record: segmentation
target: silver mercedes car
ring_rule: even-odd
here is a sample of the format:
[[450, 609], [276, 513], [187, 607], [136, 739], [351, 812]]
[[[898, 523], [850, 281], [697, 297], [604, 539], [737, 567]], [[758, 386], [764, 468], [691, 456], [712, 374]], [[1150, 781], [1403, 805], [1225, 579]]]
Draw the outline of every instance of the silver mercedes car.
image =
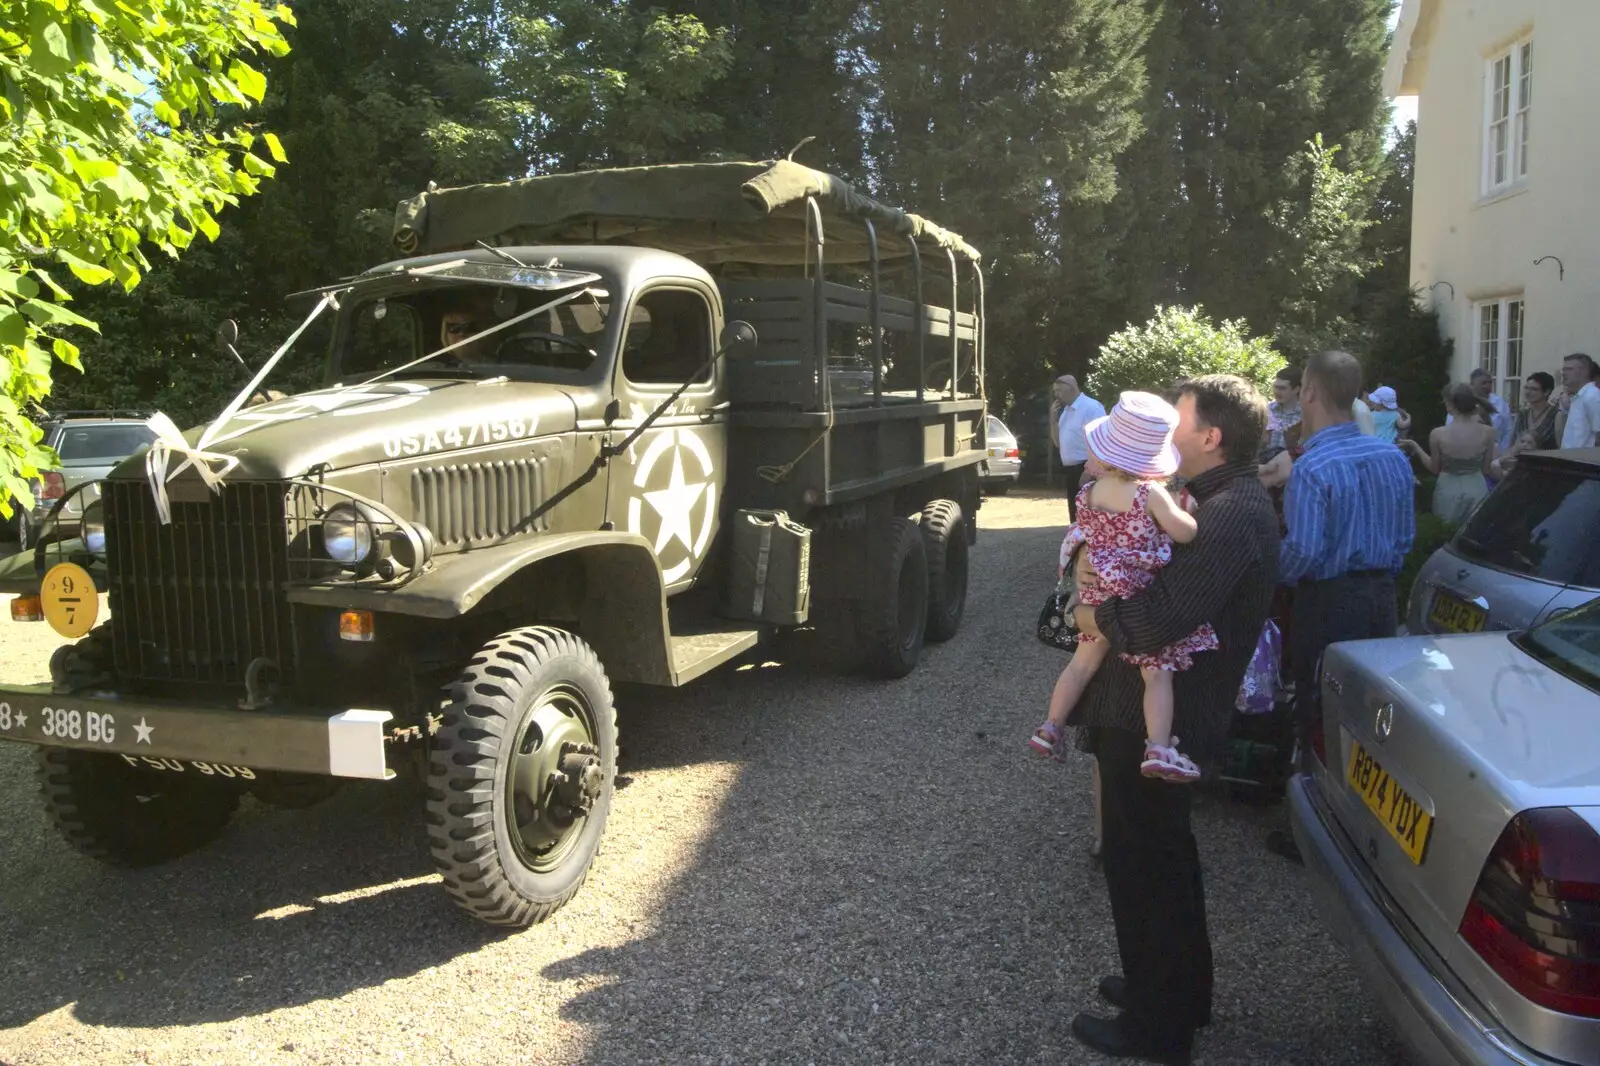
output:
[[1419, 1064], [1600, 1065], [1600, 601], [1592, 601], [1521, 632], [1409, 637], [1332, 645], [1323, 660], [1321, 717], [1312, 730], [1310, 770], [1290, 782], [1290, 817], [1325, 921], [1346, 946]]

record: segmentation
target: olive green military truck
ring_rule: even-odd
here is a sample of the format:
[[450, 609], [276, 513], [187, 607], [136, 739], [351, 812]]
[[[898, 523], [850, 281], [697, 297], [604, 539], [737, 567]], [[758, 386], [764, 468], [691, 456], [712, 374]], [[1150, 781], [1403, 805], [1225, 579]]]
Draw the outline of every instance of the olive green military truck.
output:
[[[578, 891], [597, 850], [612, 799], [618, 743], [612, 683], [679, 687], [776, 635], [814, 627], [816, 646], [856, 651], [859, 667], [893, 679], [914, 669], [925, 642], [951, 639], [962, 619], [985, 439], [983, 281], [977, 253], [952, 232], [863, 196], [831, 176], [785, 161], [602, 170], [424, 193], [398, 206], [394, 238], [403, 258], [306, 294], [307, 319], [216, 421], [183, 434], [173, 427], [94, 486], [73, 539], [42, 535], [0, 574], [16, 619], [42, 618], [76, 641], [55, 653], [46, 686], [0, 685], [0, 739], [35, 745], [45, 803], [57, 828], [78, 850], [116, 865], [172, 860], [220, 834], [244, 792], [280, 806], [310, 805], [344, 780], [412, 774], [424, 784], [427, 842], [450, 896], [480, 920], [516, 927], [541, 921]], [[259, 403], [280, 356], [307, 345], [326, 346], [326, 383], [315, 391]]]

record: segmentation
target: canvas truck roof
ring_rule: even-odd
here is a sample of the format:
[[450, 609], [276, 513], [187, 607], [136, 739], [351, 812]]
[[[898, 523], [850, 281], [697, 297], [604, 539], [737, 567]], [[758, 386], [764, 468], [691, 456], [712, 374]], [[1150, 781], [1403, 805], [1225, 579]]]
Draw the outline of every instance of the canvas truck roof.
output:
[[704, 265], [743, 264], [755, 267], [801, 267], [808, 257], [806, 199], [814, 196], [824, 216], [825, 258], [829, 264], [864, 264], [870, 259], [863, 219], [873, 222], [882, 262], [908, 258], [912, 239], [934, 270], [946, 256], [928, 253], [945, 249], [975, 264], [981, 255], [958, 235], [919, 216], [876, 202], [839, 178], [790, 161], [730, 163], [684, 164], [600, 170], [535, 177], [504, 183], [429, 190], [398, 204], [392, 239], [402, 254], [415, 255], [467, 248], [478, 242], [527, 245], [604, 243], [646, 246], [676, 253]]

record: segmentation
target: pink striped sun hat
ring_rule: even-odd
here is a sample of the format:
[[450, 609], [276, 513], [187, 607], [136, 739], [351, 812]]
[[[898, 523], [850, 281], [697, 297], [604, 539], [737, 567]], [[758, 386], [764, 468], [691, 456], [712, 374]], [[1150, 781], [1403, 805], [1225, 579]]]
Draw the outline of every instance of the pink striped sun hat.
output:
[[1144, 392], [1123, 392], [1110, 414], [1090, 422], [1086, 428], [1088, 446], [1094, 456], [1103, 463], [1141, 479], [1164, 479], [1173, 475], [1179, 466], [1179, 457], [1173, 442], [1173, 434], [1178, 422], [1178, 414], [1174, 407], [1156, 395]]

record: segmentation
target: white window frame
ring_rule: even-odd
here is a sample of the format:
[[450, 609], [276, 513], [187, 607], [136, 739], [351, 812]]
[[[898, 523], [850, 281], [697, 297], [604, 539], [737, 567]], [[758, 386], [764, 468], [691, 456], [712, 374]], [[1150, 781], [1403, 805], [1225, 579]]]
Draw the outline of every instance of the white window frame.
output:
[[1526, 302], [1523, 294], [1511, 294], [1505, 296], [1473, 302], [1474, 367], [1489, 372], [1496, 393], [1504, 399], [1512, 413], [1520, 410], [1525, 373], [1526, 327], [1527, 323]]
[[1488, 59], [1485, 64], [1482, 137], [1481, 192], [1487, 197], [1521, 185], [1528, 177], [1533, 70], [1532, 37], [1528, 35]]

